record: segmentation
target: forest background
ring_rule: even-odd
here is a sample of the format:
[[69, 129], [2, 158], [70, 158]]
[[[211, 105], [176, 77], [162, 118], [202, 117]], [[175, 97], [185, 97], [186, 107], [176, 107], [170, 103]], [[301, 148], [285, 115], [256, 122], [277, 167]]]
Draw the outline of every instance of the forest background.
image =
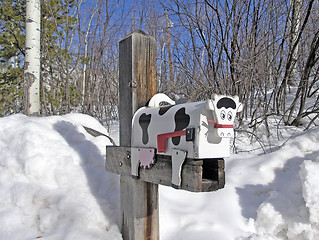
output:
[[[239, 116], [239, 127], [245, 122], [246, 127], [241, 130], [250, 134], [254, 139], [259, 128], [268, 138], [272, 131], [269, 126], [278, 126], [282, 124], [303, 127], [307, 129], [318, 123], [319, 101], [319, 0], [246, 0], [242, 1], [176, 0], [109, 0], [41, 0], [41, 77], [40, 86], [41, 116], [79, 112], [88, 114], [98, 119], [105, 126], [109, 126], [111, 122], [117, 118], [118, 95], [119, 41], [137, 28], [157, 39], [157, 71], [158, 91], [166, 93], [173, 98], [181, 97], [191, 101], [203, 100], [211, 97], [211, 93], [238, 95], [245, 106], [244, 110]], [[23, 94], [24, 82], [23, 75], [25, 48], [25, 0], [0, 0], [0, 116], [23, 112]], [[275, 119], [276, 124], [268, 124]]]

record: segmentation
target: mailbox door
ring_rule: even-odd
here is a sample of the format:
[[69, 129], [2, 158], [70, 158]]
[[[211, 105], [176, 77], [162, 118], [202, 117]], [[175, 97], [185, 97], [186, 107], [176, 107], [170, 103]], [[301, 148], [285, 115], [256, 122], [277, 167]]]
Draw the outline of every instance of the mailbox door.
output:
[[195, 157], [200, 159], [211, 158], [221, 158], [230, 156], [230, 138], [221, 138], [217, 133], [217, 129], [214, 127], [215, 123], [213, 119], [213, 113], [209, 110], [203, 107], [200, 117], [200, 129], [198, 135], [198, 157]]

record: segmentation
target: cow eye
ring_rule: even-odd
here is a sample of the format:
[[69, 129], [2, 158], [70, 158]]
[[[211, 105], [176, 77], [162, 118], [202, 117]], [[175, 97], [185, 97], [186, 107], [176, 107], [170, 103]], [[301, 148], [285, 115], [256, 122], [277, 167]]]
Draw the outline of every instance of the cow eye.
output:
[[223, 110], [220, 115], [220, 116], [223, 121], [226, 117], [226, 112]]
[[230, 110], [227, 115], [227, 118], [230, 122], [232, 119], [232, 112]]

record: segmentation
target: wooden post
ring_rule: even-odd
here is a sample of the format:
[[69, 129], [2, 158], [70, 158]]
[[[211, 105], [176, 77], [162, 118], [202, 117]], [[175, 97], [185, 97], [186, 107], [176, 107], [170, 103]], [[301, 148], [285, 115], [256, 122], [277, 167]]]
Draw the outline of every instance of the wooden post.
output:
[[[120, 52], [119, 65], [119, 78], [120, 100], [119, 110], [120, 126], [120, 146], [130, 146], [131, 142], [131, 123], [134, 112], [139, 108], [145, 105], [150, 98], [156, 93], [156, 42], [154, 38], [140, 31], [135, 31], [121, 41], [119, 47]], [[143, 240], [141, 239], [155, 240], [159, 240], [159, 219], [158, 186], [157, 184], [145, 182], [141, 180], [135, 180], [127, 176], [121, 176], [120, 184], [121, 190], [122, 235], [124, 240]]]

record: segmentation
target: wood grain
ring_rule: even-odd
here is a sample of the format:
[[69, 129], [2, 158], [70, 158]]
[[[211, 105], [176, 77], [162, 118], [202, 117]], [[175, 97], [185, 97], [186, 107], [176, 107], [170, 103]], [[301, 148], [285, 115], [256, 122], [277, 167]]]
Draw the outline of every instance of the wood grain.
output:
[[[183, 165], [182, 172], [182, 182], [181, 189], [193, 192], [204, 192], [215, 191], [224, 187], [225, 183], [224, 164], [224, 159], [208, 159], [202, 160], [186, 159]], [[157, 154], [155, 164], [149, 169], [139, 168], [139, 179], [147, 182], [159, 184], [167, 186], [171, 186], [172, 176], [172, 168], [171, 157]], [[131, 175], [131, 147], [125, 147], [107, 146], [106, 149], [107, 156], [105, 165], [107, 171], [123, 176], [130, 177]]]
[[[120, 129], [120, 146], [130, 146], [131, 140], [131, 123], [133, 115], [137, 109], [145, 105], [150, 98], [156, 93], [156, 42], [154, 38], [140, 31], [135, 31], [119, 43], [119, 92], [120, 102], [119, 107]], [[120, 185], [121, 190], [122, 234], [124, 240], [139, 240], [143, 239], [154, 240], [159, 240], [159, 224], [158, 185], [140, 180], [134, 180], [126, 175], [122, 175]], [[112, 154], [108, 150], [106, 158], [111, 159]], [[114, 167], [119, 164], [120, 161], [112, 163]]]

